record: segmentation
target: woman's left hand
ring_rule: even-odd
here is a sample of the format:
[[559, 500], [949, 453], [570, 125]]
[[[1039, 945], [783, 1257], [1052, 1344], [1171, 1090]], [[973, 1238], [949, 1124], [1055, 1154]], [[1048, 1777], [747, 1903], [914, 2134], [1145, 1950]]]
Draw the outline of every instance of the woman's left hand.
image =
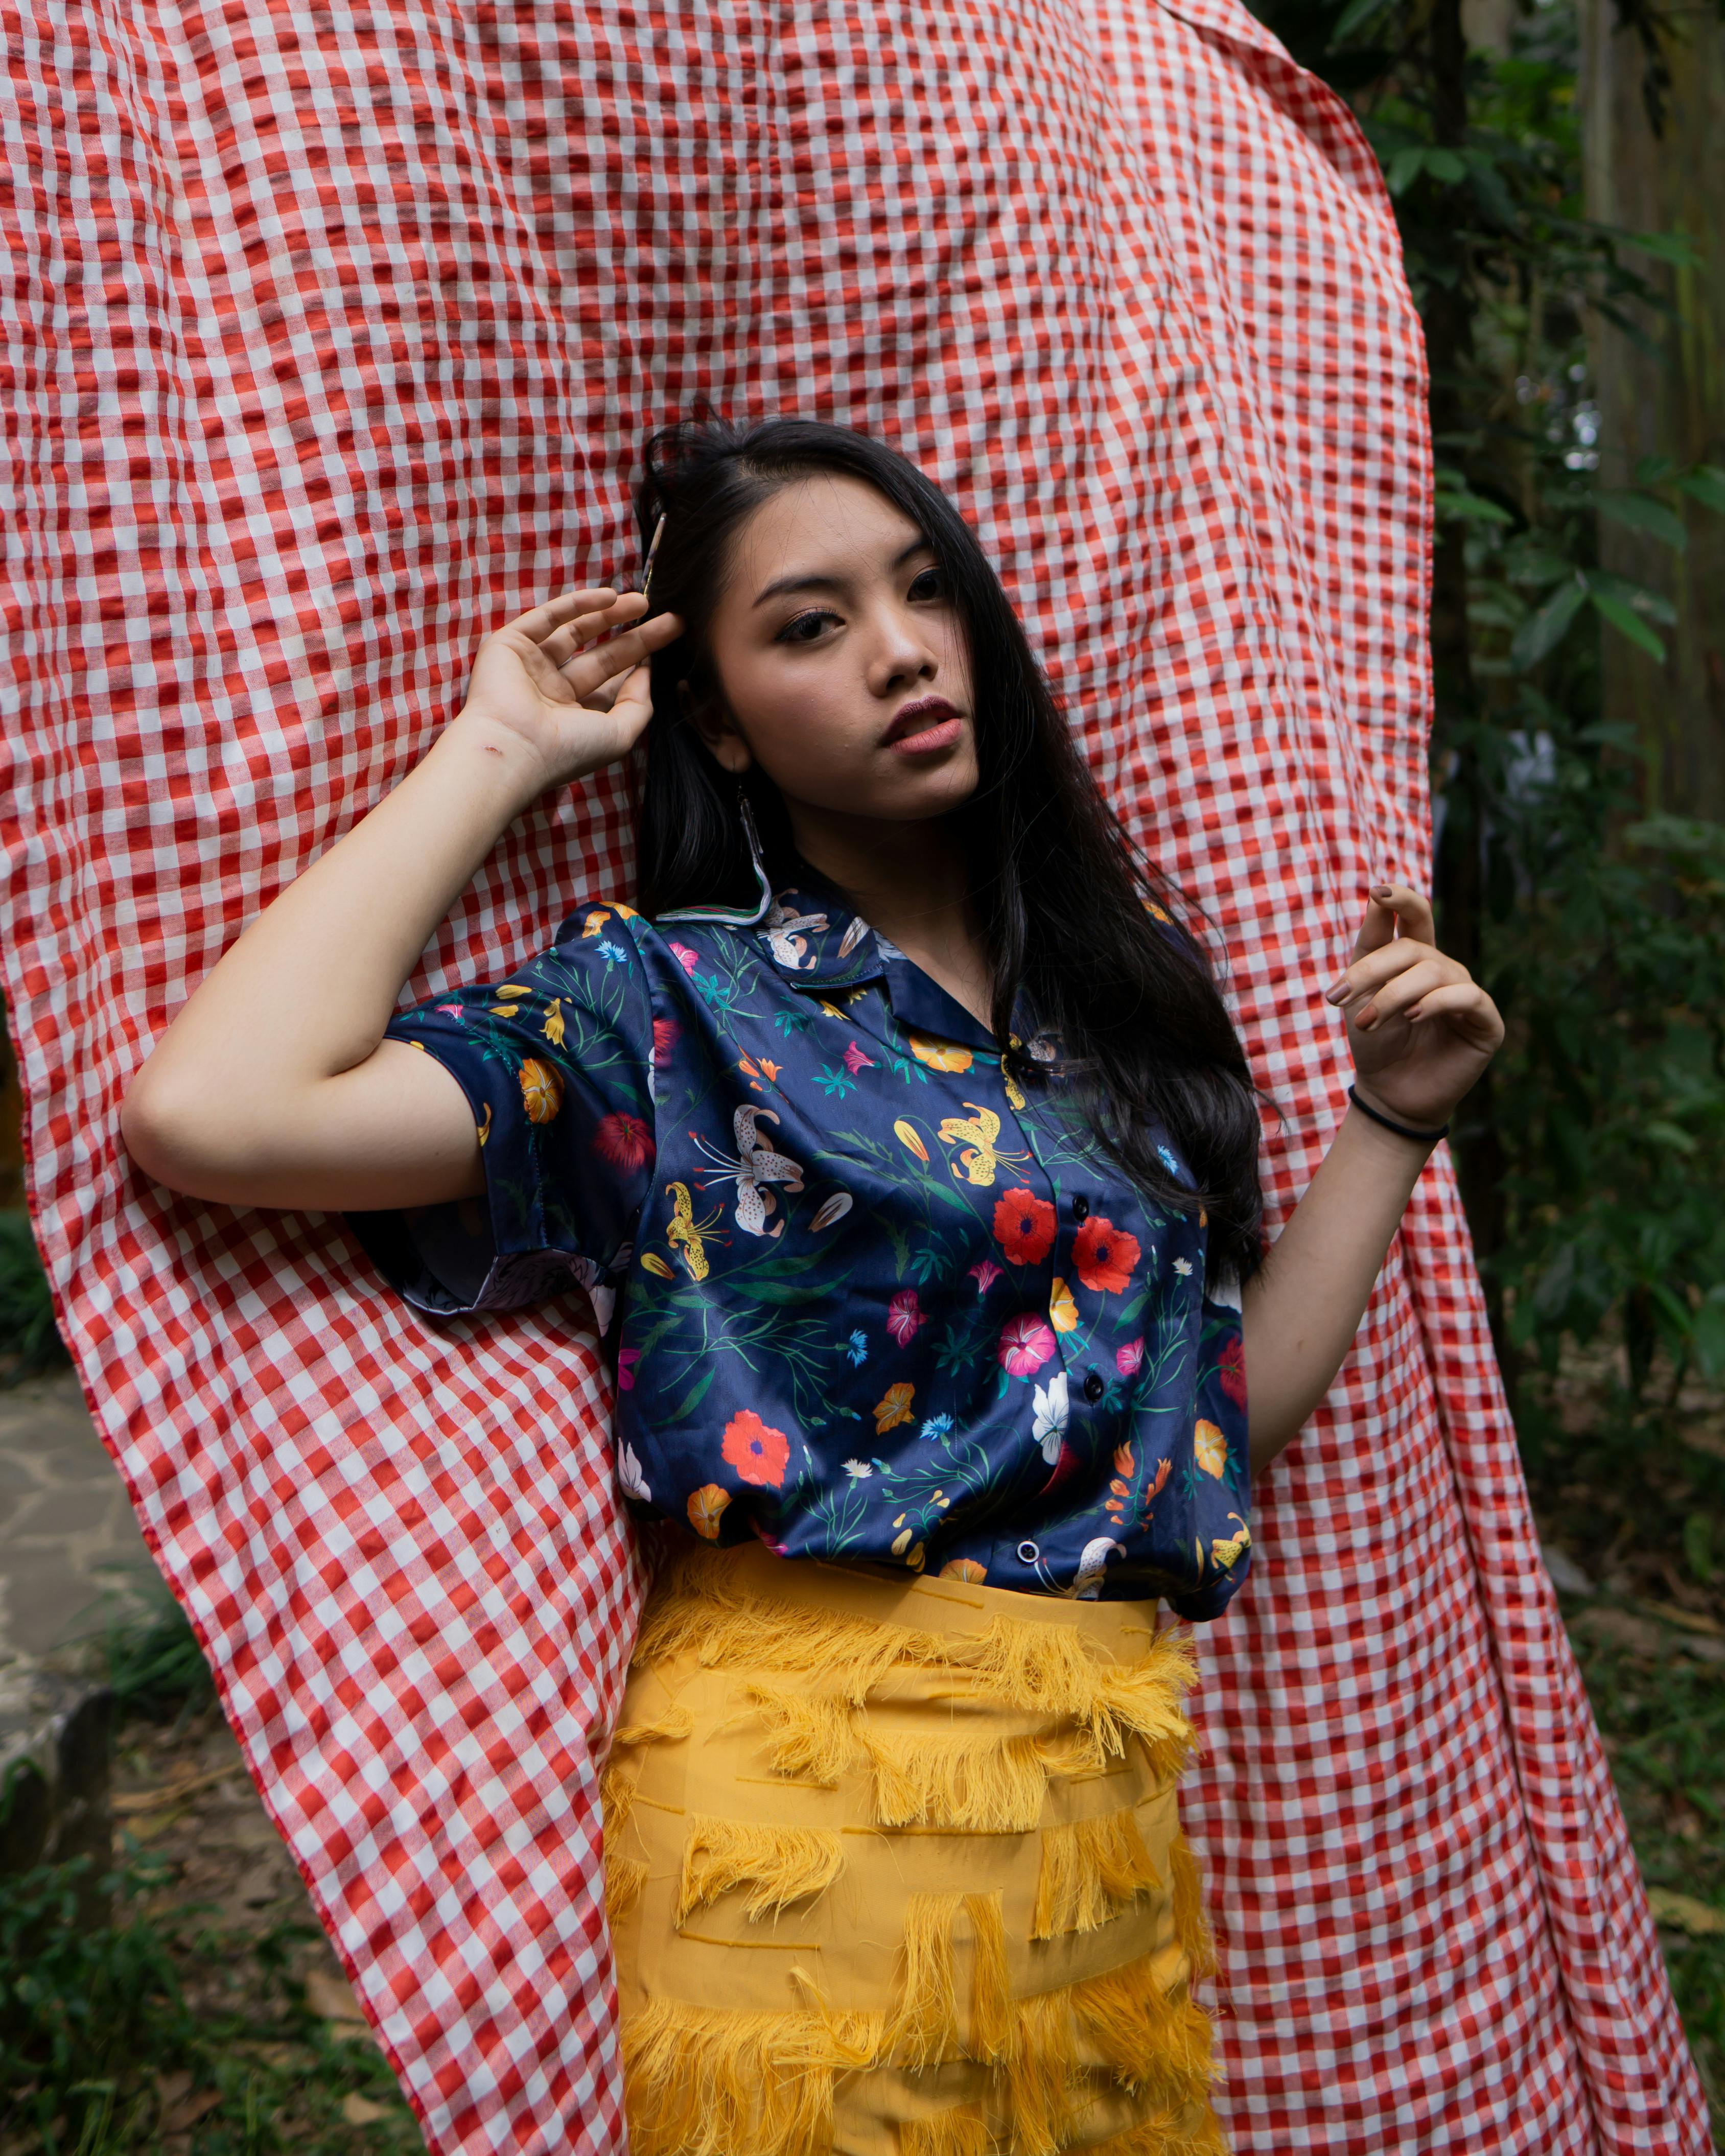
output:
[[1348, 971], [1327, 993], [1327, 1000], [1341, 1009], [1346, 1018], [1360, 1096], [1368, 1104], [1396, 1120], [1423, 1130], [1445, 1124], [1502, 1043], [1505, 1029], [1495, 1004], [1461, 964], [1435, 946], [1433, 912], [1426, 898], [1404, 886], [1374, 886]]

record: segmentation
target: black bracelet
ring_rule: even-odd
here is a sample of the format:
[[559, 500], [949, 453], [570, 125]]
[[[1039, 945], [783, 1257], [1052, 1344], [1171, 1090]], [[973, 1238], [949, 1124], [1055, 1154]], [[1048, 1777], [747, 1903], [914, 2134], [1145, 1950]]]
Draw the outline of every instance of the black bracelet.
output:
[[1348, 1096], [1353, 1105], [1378, 1125], [1401, 1137], [1422, 1143], [1435, 1143], [1447, 1137], [1450, 1128], [1448, 1122], [1435, 1131], [1414, 1129], [1394, 1121], [1369, 1106], [1360, 1099], [1354, 1086], [1351, 1084], [1348, 1089]]

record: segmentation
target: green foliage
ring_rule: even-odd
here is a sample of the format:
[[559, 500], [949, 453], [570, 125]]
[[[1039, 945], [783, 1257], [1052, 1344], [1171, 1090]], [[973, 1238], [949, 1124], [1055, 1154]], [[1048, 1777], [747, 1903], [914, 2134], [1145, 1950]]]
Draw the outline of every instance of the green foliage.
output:
[[25, 1211], [0, 1210], [0, 1360], [13, 1358], [3, 1382], [12, 1382], [64, 1363], [67, 1358], [57, 1331], [53, 1298]]
[[[112, 2156], [162, 2148], [165, 2134], [191, 2156], [358, 2156], [359, 2150], [404, 2153], [424, 2147], [385, 2061], [369, 2042], [334, 2036], [289, 1973], [290, 1946], [309, 1927], [280, 1926], [254, 1945], [254, 1998], [242, 2005], [221, 2003], [231, 1950], [221, 1935], [198, 1931], [195, 1911], [161, 1918], [147, 1906], [165, 1884], [165, 1869], [134, 1852], [104, 1884], [117, 1912], [113, 1923], [80, 1929], [77, 1911], [86, 1860], [0, 1879], [0, 2145], [41, 2151], [41, 2156]], [[357, 2131], [342, 2106], [360, 2095], [368, 2110], [363, 2132]]]
[[[1662, 305], [1636, 261], [1695, 262], [1681, 238], [1614, 231], [1588, 218], [1582, 198], [1574, 5], [1555, 0], [1522, 16], [1507, 58], [1466, 51], [1457, 0], [1266, 0], [1262, 13], [1300, 59], [1350, 97], [1383, 163], [1428, 336], [1437, 479], [1433, 648], [1438, 698], [1432, 773], [1441, 827], [1438, 893], [1441, 934], [1499, 998], [1511, 1034], [1493, 1078], [1458, 1118], [1458, 1152], [1471, 1218], [1513, 1389], [1518, 1351], [1549, 1370], [1563, 1344], [1622, 1327], [1638, 1388], [1662, 1346], [1676, 1368], [1725, 1376], [1725, 830], [1642, 814], [1641, 758], [1634, 737], [1604, 722], [1599, 693], [1600, 639], [1616, 635], [1661, 660], [1674, 613], [1661, 595], [1600, 568], [1597, 538], [1602, 518], [1681, 550], [1684, 500], [1725, 512], [1725, 471], [1676, 465], [1599, 439], [1584, 328], [1590, 311], [1643, 337]], [[1537, 1446], [1547, 1432], [1532, 1398], [1517, 1400], [1523, 1440]]]
[[164, 1597], [159, 1608], [141, 1621], [129, 1614], [111, 1625], [105, 1643], [107, 1674], [117, 1716], [123, 1720], [135, 1717], [158, 1722], [184, 1720], [213, 1699], [213, 1682], [196, 1635], [182, 1609]]
[[1725, 1747], [1725, 1671], [1674, 1657], [1653, 1662], [1584, 1636], [1579, 1641], [1584, 1673], [1646, 1883], [1656, 1893], [1666, 1889], [1692, 1902], [1720, 1928], [1691, 1933], [1673, 1925], [1661, 1937], [1676, 1999], [1716, 2118], [1725, 2098], [1725, 1806], [1718, 1776]]
[[[1554, 1370], [1563, 1336], [1588, 1342], [1615, 1318], [1623, 1327], [1635, 1390], [1644, 1388], [1661, 1347], [1677, 1383], [1692, 1363], [1709, 1378], [1725, 1378], [1725, 829], [1658, 816], [1627, 825], [1613, 848], [1599, 845], [1599, 730], [1552, 724], [1549, 767], [1516, 808], [1514, 824], [1491, 835], [1517, 869], [1531, 858], [1548, 864], [1540, 886], [1520, 893], [1491, 938], [1492, 985], [1517, 1017], [1511, 1084], [1497, 1090], [1495, 1111], [1509, 1165], [1508, 1237], [1495, 1261], [1513, 1288], [1512, 1339]], [[1531, 1400], [1523, 1403], [1524, 1437], [1534, 1440], [1543, 1430]]]

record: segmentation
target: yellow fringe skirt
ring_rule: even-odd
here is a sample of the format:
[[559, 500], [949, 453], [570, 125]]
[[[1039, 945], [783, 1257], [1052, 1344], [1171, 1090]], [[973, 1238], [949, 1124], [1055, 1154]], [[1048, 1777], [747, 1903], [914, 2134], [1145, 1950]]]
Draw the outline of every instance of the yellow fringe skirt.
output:
[[1189, 1986], [1212, 1968], [1194, 1865], [1178, 1830], [1175, 1780], [1191, 1741], [1181, 1702], [1194, 1677], [1189, 1649], [1147, 1604], [1048, 1602], [970, 1583], [782, 1560], [755, 1547], [678, 1558], [649, 1601], [604, 1783], [608, 1894], [619, 1975], [629, 2131], [636, 2156], [1226, 2156], [1209, 2102], [1210, 2031]]

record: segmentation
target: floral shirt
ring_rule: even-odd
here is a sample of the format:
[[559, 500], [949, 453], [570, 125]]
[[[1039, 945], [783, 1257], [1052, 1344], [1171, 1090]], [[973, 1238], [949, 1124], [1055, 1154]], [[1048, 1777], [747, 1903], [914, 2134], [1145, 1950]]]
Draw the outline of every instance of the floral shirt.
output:
[[1031, 1040], [1037, 1071], [1018, 1083], [983, 1027], [823, 884], [782, 892], [758, 925], [671, 915], [654, 924], [616, 903], [582, 908], [548, 951], [502, 982], [459, 989], [393, 1019], [388, 1034], [438, 1058], [461, 1083], [477, 1119], [486, 1198], [352, 1219], [374, 1259], [408, 1300], [430, 1313], [511, 1309], [581, 1286], [590, 1297], [616, 1373], [614, 1443], [621, 1487], [639, 1507], [726, 1544], [756, 1535], [782, 1555], [910, 1566], [1029, 1593], [1166, 1599], [1190, 1618], [1217, 1615], [1248, 1568], [1246, 1415], [1238, 1293], [1207, 1274], [1204, 1220], [1149, 1205], [1070, 1112], [1053, 1043]]

